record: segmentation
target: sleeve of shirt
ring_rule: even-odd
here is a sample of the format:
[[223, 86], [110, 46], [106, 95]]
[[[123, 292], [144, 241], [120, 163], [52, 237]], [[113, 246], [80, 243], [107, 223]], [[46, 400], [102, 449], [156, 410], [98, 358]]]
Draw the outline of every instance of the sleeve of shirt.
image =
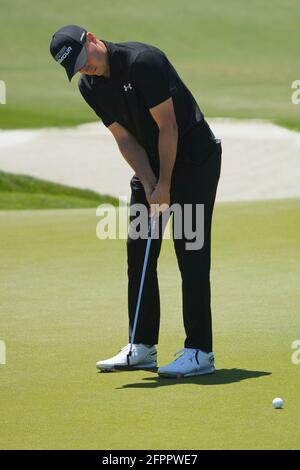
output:
[[115, 120], [113, 116], [108, 112], [103, 109], [98, 103], [95, 103], [95, 101], [92, 96], [92, 94], [88, 89], [84, 83], [83, 80], [79, 80], [78, 85], [79, 90], [84, 99], [87, 103], [94, 111], [98, 117], [102, 120], [103, 124], [107, 127], [111, 125]]
[[169, 80], [168, 76], [169, 64], [167, 58], [161, 53], [154, 51], [148, 50], [140, 53], [134, 62], [132, 75], [133, 81], [135, 85], [142, 95], [148, 107], [151, 108], [167, 100], [171, 95], [169, 88]]

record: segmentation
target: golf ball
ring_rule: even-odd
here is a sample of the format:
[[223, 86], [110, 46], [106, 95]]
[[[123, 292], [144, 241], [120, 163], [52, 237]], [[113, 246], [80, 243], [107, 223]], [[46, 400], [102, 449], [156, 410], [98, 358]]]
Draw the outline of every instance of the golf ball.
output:
[[283, 408], [283, 406], [284, 402], [282, 398], [278, 397], [277, 397], [273, 399], [272, 404], [275, 409], [279, 409]]

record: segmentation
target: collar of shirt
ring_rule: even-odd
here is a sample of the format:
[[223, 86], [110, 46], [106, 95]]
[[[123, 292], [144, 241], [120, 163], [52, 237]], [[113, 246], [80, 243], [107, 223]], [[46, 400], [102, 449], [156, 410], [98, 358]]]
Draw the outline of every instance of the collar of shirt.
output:
[[[119, 76], [122, 71], [123, 71], [124, 67], [121, 57], [121, 52], [117, 45], [111, 42], [101, 39], [101, 40], [105, 45], [107, 49], [110, 69], [110, 77], [107, 79], [113, 79]], [[104, 78], [105, 80], [105, 77], [101, 77]]]

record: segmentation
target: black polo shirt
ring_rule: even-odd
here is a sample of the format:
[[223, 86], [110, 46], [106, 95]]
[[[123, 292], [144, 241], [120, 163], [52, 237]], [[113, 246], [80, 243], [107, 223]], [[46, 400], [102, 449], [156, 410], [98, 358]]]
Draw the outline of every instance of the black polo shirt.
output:
[[158, 138], [159, 132], [158, 126], [150, 114], [149, 109], [163, 102], [172, 96], [179, 134], [177, 159], [184, 158], [184, 152], [185, 142], [193, 129], [197, 129], [197, 140], [204, 151], [211, 140], [212, 134], [197, 103], [191, 93], [180, 78], [176, 71], [163, 52], [156, 47], [138, 42], [113, 43], [105, 40], [100, 40], [107, 46], [110, 69], [110, 77], [82, 75], [78, 84], [80, 92], [88, 104], [102, 120], [106, 127], [110, 126], [113, 122], [117, 122], [127, 129], [145, 149], [149, 157], [152, 168], [157, 172], [159, 168]]

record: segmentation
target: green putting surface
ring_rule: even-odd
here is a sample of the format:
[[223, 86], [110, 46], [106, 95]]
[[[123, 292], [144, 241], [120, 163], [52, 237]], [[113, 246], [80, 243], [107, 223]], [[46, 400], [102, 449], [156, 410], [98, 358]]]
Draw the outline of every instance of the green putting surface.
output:
[[[300, 365], [291, 364], [292, 342], [300, 338], [299, 317], [299, 263], [300, 235], [299, 218], [300, 200], [286, 200], [217, 204], [214, 215], [212, 273], [212, 302], [214, 321], [216, 366], [218, 370], [214, 375], [179, 380], [158, 378], [156, 374], [142, 371], [99, 374], [95, 368], [95, 361], [110, 357], [127, 343], [127, 296], [125, 240], [97, 240], [95, 233], [97, 220], [94, 210], [86, 209], [0, 212], [0, 299], [0, 339], [6, 342], [7, 364], [0, 367], [1, 401], [0, 449], [300, 449], [299, 418]], [[171, 239], [164, 240], [159, 265], [162, 312], [158, 360], [160, 365], [170, 361], [176, 351], [182, 347], [184, 336], [181, 313], [180, 279]], [[281, 410], [272, 409], [272, 399], [277, 396], [285, 398], [285, 407]]]

